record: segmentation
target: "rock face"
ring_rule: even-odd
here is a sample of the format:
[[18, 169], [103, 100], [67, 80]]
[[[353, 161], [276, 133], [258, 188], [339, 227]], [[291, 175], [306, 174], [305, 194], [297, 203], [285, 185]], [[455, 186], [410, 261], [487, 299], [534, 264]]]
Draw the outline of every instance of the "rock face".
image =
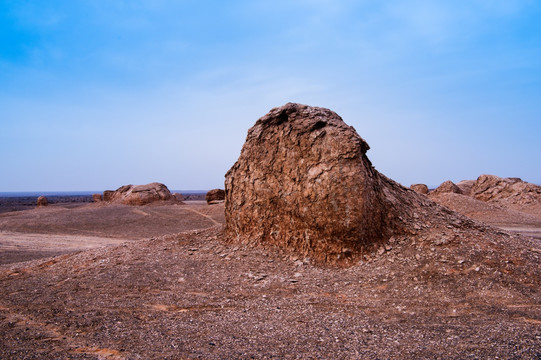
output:
[[103, 201], [103, 197], [102, 194], [93, 194], [92, 196], [93, 202], [101, 202]]
[[505, 202], [513, 204], [520, 204], [524, 205], [531, 204], [537, 204], [541, 202], [541, 186], [522, 181], [520, 178], [503, 178], [492, 175], [481, 175], [475, 182], [471, 191], [471, 195], [476, 198], [483, 201], [501, 202]]
[[214, 204], [225, 200], [225, 191], [221, 189], [214, 189], [209, 191], [208, 191], [206, 195], [206, 200], [208, 204]]
[[426, 184], [412, 184], [410, 187], [410, 188], [418, 193], [426, 195], [427, 193], [428, 195], [429, 190]]
[[114, 191], [106, 190], [103, 195], [104, 201], [119, 203], [129, 205], [144, 205], [159, 201], [177, 202], [176, 198], [171, 193], [165, 185], [160, 183], [151, 183], [144, 185], [124, 185]]
[[441, 185], [433, 191], [434, 194], [449, 193], [451, 193], [462, 194], [462, 190], [455, 184], [452, 181], [448, 180], [444, 182]]
[[41, 207], [48, 206], [48, 199], [44, 196], [39, 196], [37, 199], [37, 207]]
[[226, 199], [225, 203], [226, 235], [233, 242], [268, 245], [292, 250], [299, 254], [327, 262], [359, 257], [365, 251], [397, 234], [407, 231], [414, 209], [430, 202], [427, 198], [410, 191], [383, 176], [375, 170], [366, 155], [369, 145], [335, 113], [327, 109], [289, 103], [284, 106], [273, 109], [250, 129], [238, 160], [226, 174], [225, 185]]

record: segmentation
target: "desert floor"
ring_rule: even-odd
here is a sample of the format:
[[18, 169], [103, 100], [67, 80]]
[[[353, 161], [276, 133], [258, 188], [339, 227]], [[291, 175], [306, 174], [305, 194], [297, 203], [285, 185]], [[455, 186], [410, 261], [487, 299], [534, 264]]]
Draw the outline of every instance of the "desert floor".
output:
[[298, 258], [273, 249], [256, 248], [226, 243], [223, 238], [224, 206], [195, 201], [180, 205], [134, 207], [114, 205], [84, 204], [65, 206], [58, 203], [47, 208], [0, 213], [0, 359], [269, 359], [273, 358], [332, 359], [541, 359], [541, 217], [531, 213], [467, 203], [450, 195], [438, 201], [471, 217], [499, 227], [497, 231], [479, 223], [478, 232], [499, 234], [493, 240], [481, 242], [474, 236], [450, 243], [433, 242], [413, 236], [395, 239], [366, 260], [348, 268], [314, 266], [308, 258]]

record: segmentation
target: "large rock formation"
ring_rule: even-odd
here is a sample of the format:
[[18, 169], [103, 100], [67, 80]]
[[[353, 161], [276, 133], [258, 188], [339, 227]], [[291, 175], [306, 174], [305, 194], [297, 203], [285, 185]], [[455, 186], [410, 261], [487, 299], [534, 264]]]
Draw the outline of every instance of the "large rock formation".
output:
[[144, 205], [159, 201], [175, 203], [177, 200], [171, 193], [167, 187], [163, 184], [157, 182], [144, 185], [124, 185], [114, 191], [106, 190], [103, 195], [103, 200], [105, 201], [119, 203], [129, 205]]
[[374, 248], [391, 237], [424, 228], [449, 212], [422, 196], [395, 183], [376, 171], [366, 156], [369, 145], [335, 113], [327, 109], [289, 103], [282, 107], [274, 108], [250, 129], [238, 160], [227, 173], [225, 181], [226, 197], [225, 209], [226, 223], [226, 235], [231, 241], [283, 248], [323, 261], [332, 261], [358, 258], [364, 252]]
[[215, 204], [225, 200], [225, 191], [222, 189], [215, 189], [208, 191], [205, 198], [208, 204]]
[[444, 182], [432, 192], [432, 194], [451, 193], [462, 194], [462, 190], [455, 184], [452, 181], [448, 180]]
[[483, 201], [499, 202], [503, 202], [511, 204], [527, 205], [532, 204], [537, 204], [541, 203], [541, 186], [522, 181], [520, 178], [503, 178], [492, 175], [481, 175], [475, 182], [471, 191], [471, 195], [476, 198]]

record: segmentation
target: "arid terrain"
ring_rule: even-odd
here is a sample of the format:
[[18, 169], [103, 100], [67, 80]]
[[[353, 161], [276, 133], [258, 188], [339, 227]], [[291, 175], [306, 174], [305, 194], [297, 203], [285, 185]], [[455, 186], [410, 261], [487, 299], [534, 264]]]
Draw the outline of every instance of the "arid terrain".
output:
[[475, 359], [541, 359], [541, 187], [518, 179], [486, 175], [456, 184], [447, 180], [431, 193], [426, 185], [414, 184], [410, 190], [378, 172], [367, 157], [368, 145], [339, 115], [327, 109], [288, 102], [259, 119], [250, 130], [238, 160], [225, 175], [225, 190], [216, 189], [204, 201], [185, 201], [170, 192], [164, 184], [128, 185], [96, 195], [96, 204], [49, 204], [41, 196], [38, 208], [0, 215], [0, 358], [13, 359]]
[[[231, 244], [222, 240], [223, 204], [208, 205], [204, 202], [188, 202], [184, 205], [145, 206], [141, 207], [92, 204], [64, 207], [58, 204], [43, 208], [0, 214], [0, 322], [0, 358], [5, 359], [226, 359], [237, 358], [418, 359], [541, 358], [541, 308], [540, 273], [541, 240], [507, 233], [503, 230], [489, 242], [478, 242], [475, 237], [439, 242], [416, 235], [395, 239], [357, 264], [348, 268], [317, 266], [308, 259], [299, 258], [277, 250]], [[464, 196], [453, 202], [454, 194], [446, 194], [447, 205], [478, 219], [513, 230], [538, 236], [541, 228], [541, 218], [495, 207], [475, 209]], [[480, 222], [472, 222], [473, 231], [480, 234], [494, 230]]]

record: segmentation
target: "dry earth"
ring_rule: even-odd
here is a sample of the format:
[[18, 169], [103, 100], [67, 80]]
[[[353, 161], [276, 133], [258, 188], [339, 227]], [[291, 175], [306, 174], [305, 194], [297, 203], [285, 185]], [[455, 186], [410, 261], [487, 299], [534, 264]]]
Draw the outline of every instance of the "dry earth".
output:
[[[0, 269], [0, 359], [284, 359], [541, 359], [541, 243], [539, 239], [498, 232], [479, 222], [472, 222], [470, 236], [458, 236], [451, 240], [423, 237], [421, 231], [397, 238], [355, 266], [344, 268], [314, 266], [309, 259], [299, 259], [275, 250], [225, 244], [222, 240], [223, 204], [190, 203], [186, 205], [133, 207], [88, 205], [67, 209], [59, 206], [0, 215], [0, 256], [4, 264]], [[461, 199], [453, 202], [450, 194], [447, 206], [495, 224], [531, 228], [539, 227], [539, 218], [492, 208], [475, 208]], [[64, 253], [56, 257], [16, 263], [30, 250], [44, 255]], [[479, 240], [488, 232], [495, 234], [488, 240]], [[448, 231], [461, 234], [460, 229], [451, 226]]]

